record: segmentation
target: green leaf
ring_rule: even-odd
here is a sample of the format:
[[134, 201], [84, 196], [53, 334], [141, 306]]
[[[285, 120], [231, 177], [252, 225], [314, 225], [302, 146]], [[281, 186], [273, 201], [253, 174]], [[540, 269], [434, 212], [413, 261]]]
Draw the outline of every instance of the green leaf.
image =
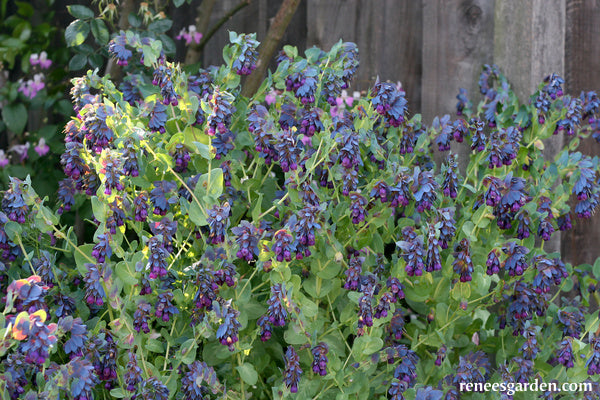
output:
[[198, 182], [194, 190], [195, 196], [199, 199], [201, 199], [208, 195], [211, 198], [216, 202], [221, 195], [223, 191], [223, 172], [221, 168], [215, 168], [208, 173], [204, 174], [199, 177]]
[[14, 221], [9, 221], [5, 223], [4, 228], [6, 234], [9, 238], [10, 239], [14, 241], [17, 236], [20, 236], [22, 232], [22, 228], [20, 224]]
[[252, 211], [252, 217], [254, 221], [258, 221], [262, 210], [262, 205], [263, 193], [259, 193], [259, 196], [255, 203], [254, 207]]
[[384, 343], [382, 339], [378, 337], [362, 336], [356, 338], [353, 345], [353, 348], [357, 354], [370, 355], [382, 349]]
[[17, 135], [20, 135], [23, 131], [26, 125], [28, 116], [26, 107], [21, 103], [17, 104], [9, 104], [3, 107], [2, 112], [2, 117], [5, 124], [8, 129]]
[[77, 71], [82, 69], [83, 68], [84, 68], [88, 61], [87, 57], [83, 54], [78, 53], [73, 56], [69, 62], [69, 70], [73, 71]]
[[164, 350], [162, 342], [159, 341], [155, 339], [149, 339], [146, 345], [146, 349], [147, 349], [155, 353], [163, 354]]
[[593, 269], [593, 273], [596, 279], [600, 279], [600, 258], [597, 258], [594, 264]]
[[68, 12], [74, 17], [78, 19], [89, 19], [94, 17], [94, 12], [90, 9], [89, 8], [82, 5], [68, 5], [67, 8]]
[[196, 358], [197, 347], [198, 347], [196, 342], [194, 338], [187, 340], [181, 347], [182, 357], [181, 362], [187, 365], [191, 364]]
[[173, 0], [173, 3], [177, 8], [181, 6], [185, 1], [186, 0]]
[[172, 27], [173, 21], [169, 19], [163, 19], [152, 22], [148, 26], [148, 30], [152, 32], [159, 33], [163, 33], [167, 31]]
[[115, 388], [110, 391], [110, 395], [115, 398], [124, 398], [127, 396], [123, 389], [121, 388]]
[[297, 324], [293, 323], [289, 327], [284, 333], [284, 337], [285, 341], [289, 344], [296, 345], [307, 343], [309, 339], [308, 339], [306, 335], [302, 332]]
[[86, 263], [95, 263], [95, 259], [91, 256], [94, 244], [86, 244], [78, 247], [74, 252], [74, 256], [76, 264], [78, 270], [84, 277], [87, 272], [87, 268], [85, 266]]
[[135, 276], [136, 272], [129, 270], [127, 262], [122, 261], [117, 264], [115, 268], [117, 277], [126, 284], [130, 285], [134, 285], [138, 283], [138, 279]]
[[101, 45], [107, 44], [109, 40], [109, 32], [103, 20], [99, 18], [96, 18], [92, 20], [91, 19], [90, 24], [92, 33], [97, 42]]
[[249, 363], [243, 363], [245, 364], [235, 367], [243, 381], [250, 385], [255, 385], [258, 379], [258, 375], [253, 365]]
[[158, 54], [153, 50], [153, 48], [147, 45], [143, 45], [145, 46], [142, 46], [142, 50], [144, 58], [144, 65], [148, 67], [149, 67], [156, 62], [158, 58]]
[[90, 30], [90, 26], [88, 22], [81, 20], [77, 19], [69, 24], [65, 31], [65, 38], [68, 47], [71, 47], [80, 45], [84, 42], [88, 35]]

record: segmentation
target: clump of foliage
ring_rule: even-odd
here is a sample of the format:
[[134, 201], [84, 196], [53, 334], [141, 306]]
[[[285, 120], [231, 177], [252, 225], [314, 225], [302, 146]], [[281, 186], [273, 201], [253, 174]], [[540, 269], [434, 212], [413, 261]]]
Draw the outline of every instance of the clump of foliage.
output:
[[[276, 69], [251, 99], [240, 96], [240, 76], [253, 71], [255, 37], [231, 33], [231, 45], [223, 49], [225, 64], [189, 74], [165, 58], [160, 41], [128, 30], [114, 37], [107, 48], [128, 73], [121, 87], [92, 71], [73, 81], [72, 96], [76, 116], [65, 126], [65, 148], [61, 161], [66, 177], [59, 185], [57, 210], [37, 195], [29, 180], [13, 179], [1, 202], [0, 241], [4, 263], [0, 267], [0, 281], [6, 300], [0, 319], [1, 389], [5, 398], [141, 399], [266, 398], [338, 399], [355, 398], [477, 398], [481, 395], [461, 392], [461, 383], [524, 382], [539, 377], [545, 381], [591, 382], [587, 399], [596, 397], [600, 358], [596, 288], [600, 265], [566, 265], [557, 254], [543, 250], [555, 231], [569, 229], [577, 218], [588, 218], [598, 206], [598, 160], [575, 151], [581, 138], [600, 133], [597, 117], [600, 103], [592, 91], [575, 98], [562, 93], [560, 78], [553, 75], [541, 84], [529, 104], [521, 104], [497, 68], [485, 66], [479, 83], [484, 97], [475, 110], [463, 91], [459, 96], [459, 119], [444, 116], [425, 127], [419, 114], [410, 117], [404, 92], [393, 83], [379, 82], [351, 108], [336, 100], [349, 85], [358, 65], [358, 50], [353, 43], [337, 43], [328, 53], [312, 47], [301, 57], [295, 48], [285, 47]], [[60, 218], [89, 203], [94, 217], [85, 222], [90, 235], [82, 244]], [[469, 163], [462, 172], [455, 155], [448, 152], [440, 166], [434, 162], [434, 148], [447, 153], [453, 141], [470, 149]], [[552, 161], [543, 158], [544, 141], [554, 134], [566, 134], [570, 142]]]

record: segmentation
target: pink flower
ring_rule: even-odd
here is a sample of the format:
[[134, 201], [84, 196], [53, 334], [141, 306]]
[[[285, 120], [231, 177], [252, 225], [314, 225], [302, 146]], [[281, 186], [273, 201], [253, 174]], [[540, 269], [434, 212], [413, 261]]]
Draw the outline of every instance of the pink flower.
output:
[[49, 147], [46, 143], [44, 138], [40, 138], [38, 144], [33, 148], [40, 157], [47, 155], [49, 151]]
[[274, 89], [271, 89], [271, 91], [265, 95], [265, 102], [268, 104], [266, 105], [271, 105], [275, 103], [276, 102], [277, 94]]
[[195, 25], [190, 25], [187, 29], [185, 28], [182, 29], [177, 37], [175, 38], [179, 40], [184, 39], [185, 39], [186, 45], [190, 45], [193, 41], [194, 43], [199, 44], [202, 37], [203, 37], [202, 33], [197, 32], [196, 29]]
[[30, 145], [29, 141], [27, 143], [19, 145], [15, 145], [11, 147], [9, 151], [11, 151], [15, 153], [19, 158], [20, 162], [24, 162], [28, 157], [28, 150], [30, 146]]
[[43, 69], [47, 69], [52, 65], [52, 61], [47, 58], [47, 53], [43, 50], [39, 55], [37, 54], [31, 54], [29, 60], [31, 65], [33, 66], [38, 65]]
[[18, 91], [22, 93], [28, 98], [33, 99], [37, 94], [40, 91], [45, 87], [45, 83], [43, 81], [43, 74], [35, 74], [32, 80], [24, 81], [20, 80], [20, 85]]
[[356, 99], [357, 102], [360, 97], [360, 92], [354, 91], [351, 98], [346, 90], [342, 90], [341, 96], [336, 98], [336, 103], [337, 105], [331, 108], [330, 113], [333, 117], [337, 116], [341, 117], [346, 107], [351, 107]]
[[6, 167], [9, 163], [9, 159], [5, 153], [4, 150], [0, 150], [0, 167], [2, 168]]

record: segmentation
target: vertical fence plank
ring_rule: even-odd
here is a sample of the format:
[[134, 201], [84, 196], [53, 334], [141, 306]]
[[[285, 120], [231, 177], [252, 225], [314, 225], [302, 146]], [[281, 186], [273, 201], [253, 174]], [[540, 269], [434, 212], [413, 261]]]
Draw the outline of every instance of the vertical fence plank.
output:
[[411, 113], [419, 111], [421, 100], [421, 47], [422, 6], [420, 0], [399, 2], [395, 0], [379, 0], [376, 6], [370, 0], [309, 0], [307, 11], [308, 36], [307, 45], [320, 47], [326, 50], [339, 40], [356, 42], [360, 53], [360, 67], [353, 87], [357, 90], [368, 90], [379, 75], [380, 80], [401, 81], [406, 91]]
[[[567, 0], [567, 25], [565, 49], [565, 60], [567, 92], [573, 95], [578, 95], [582, 90], [600, 92], [600, 34], [600, 2], [596, 0]], [[600, 256], [600, 249], [598, 245], [600, 234], [600, 215], [597, 213], [587, 220], [578, 219], [574, 229], [563, 235], [562, 252], [566, 260], [576, 265], [584, 263], [593, 263], [596, 258]], [[591, 155], [600, 155], [600, 144], [589, 138], [581, 147], [584, 154]]]
[[492, 61], [493, 53], [494, 0], [424, 0], [423, 17], [423, 64], [422, 111], [425, 122], [429, 124], [434, 116], [455, 111], [456, 97], [461, 87], [467, 89], [471, 97], [476, 101], [477, 87], [477, 80], [482, 65]]
[[[542, 80], [553, 72], [564, 75], [564, 60], [566, 13], [565, 0], [536, 0], [525, 2], [518, 0], [505, 0], [496, 3], [495, 44], [494, 60], [506, 76], [522, 102], [526, 102]], [[550, 160], [555, 158], [564, 143], [561, 135], [548, 139], [544, 153], [545, 158]], [[561, 235], [558, 230], [546, 246], [546, 250], [551, 252], [561, 250]]]

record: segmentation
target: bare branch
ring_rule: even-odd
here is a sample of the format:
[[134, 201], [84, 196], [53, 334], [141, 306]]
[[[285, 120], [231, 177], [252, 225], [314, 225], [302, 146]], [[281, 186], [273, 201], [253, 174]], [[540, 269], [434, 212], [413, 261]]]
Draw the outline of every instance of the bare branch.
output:
[[270, 27], [264, 40], [259, 47], [259, 56], [256, 69], [247, 79], [242, 90], [242, 95], [249, 97], [255, 94], [261, 84], [267, 69], [268, 65], [274, 54], [290, 22], [298, 7], [300, 0], [284, 0], [279, 9]]

